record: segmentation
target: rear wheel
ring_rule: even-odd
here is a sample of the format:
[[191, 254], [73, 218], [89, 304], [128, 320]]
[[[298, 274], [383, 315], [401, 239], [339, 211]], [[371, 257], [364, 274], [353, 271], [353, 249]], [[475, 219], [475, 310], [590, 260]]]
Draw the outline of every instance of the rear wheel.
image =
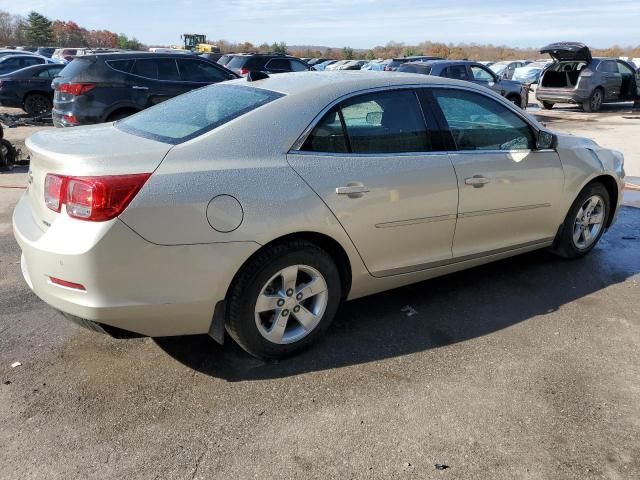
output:
[[23, 106], [23, 110], [28, 114], [34, 116], [46, 113], [52, 110], [52, 103], [49, 97], [43, 94], [34, 93], [28, 95], [24, 100]]
[[547, 110], [551, 110], [554, 106], [554, 103], [550, 102], [542, 101], [542, 107]]
[[604, 100], [604, 95], [602, 89], [596, 88], [592, 93], [588, 100], [584, 101], [582, 105], [584, 111], [588, 113], [597, 112], [599, 111], [601, 107]]
[[585, 255], [591, 251], [600, 239], [607, 225], [610, 213], [610, 197], [606, 188], [600, 183], [594, 183], [587, 186], [580, 194], [572, 205], [555, 242], [555, 253], [566, 258], [577, 258]]
[[342, 293], [339, 272], [332, 258], [323, 250], [310, 242], [294, 240], [271, 246], [260, 252], [243, 267], [233, 284], [228, 298], [229, 312], [227, 330], [233, 339], [245, 350], [256, 357], [270, 359], [286, 357], [307, 347], [319, 339], [333, 319], [340, 303]]
[[516, 106], [521, 108], [521, 100], [520, 96], [516, 95], [510, 95], [507, 97], [507, 101], [508, 100]]
[[14, 164], [16, 159], [16, 153], [14, 148], [10, 142], [4, 139], [0, 139], [0, 168], [7, 168]]

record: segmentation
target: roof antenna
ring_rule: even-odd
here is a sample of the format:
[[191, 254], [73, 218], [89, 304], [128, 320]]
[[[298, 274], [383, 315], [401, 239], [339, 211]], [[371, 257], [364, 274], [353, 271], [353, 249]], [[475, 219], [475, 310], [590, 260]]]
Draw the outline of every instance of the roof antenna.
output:
[[270, 77], [267, 73], [260, 71], [250, 71], [247, 75], [247, 81], [250, 82], [261, 80], [268, 78]]

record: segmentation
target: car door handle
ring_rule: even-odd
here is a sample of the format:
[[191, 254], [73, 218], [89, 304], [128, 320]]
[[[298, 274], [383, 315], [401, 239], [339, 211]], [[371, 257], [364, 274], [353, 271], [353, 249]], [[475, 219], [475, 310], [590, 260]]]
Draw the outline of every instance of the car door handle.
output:
[[347, 186], [336, 187], [335, 192], [339, 195], [354, 195], [366, 193], [370, 191], [368, 187], [361, 185], [349, 185]]
[[149, 87], [143, 86], [132, 86], [132, 89], [141, 90], [149, 90]]
[[480, 188], [487, 184], [491, 182], [488, 178], [478, 175], [474, 175], [473, 177], [467, 178], [465, 180], [465, 184], [473, 186], [475, 188]]

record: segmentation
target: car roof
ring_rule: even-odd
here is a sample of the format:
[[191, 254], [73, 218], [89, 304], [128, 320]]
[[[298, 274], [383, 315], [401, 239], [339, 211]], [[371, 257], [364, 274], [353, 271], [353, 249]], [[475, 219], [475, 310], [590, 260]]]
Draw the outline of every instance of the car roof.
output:
[[93, 57], [110, 60], [119, 59], [140, 58], [144, 57], [153, 58], [198, 58], [203, 59], [197, 54], [193, 54], [161, 52], [132, 51], [134, 52], [95, 52], [80, 56], [75, 58], [88, 58]]
[[310, 71], [308, 72], [297, 72], [274, 75], [262, 80], [249, 82], [245, 79], [234, 80], [224, 83], [250, 86], [278, 92], [287, 95], [307, 95], [311, 92], [318, 97], [337, 98], [354, 92], [383, 87], [390, 87], [408, 85], [442, 85], [463, 86], [467, 88], [474, 88], [473, 83], [439, 77], [433, 77], [419, 74], [396, 72], [389, 72], [382, 76], [378, 72], [358, 71], [330, 71], [326, 72]]

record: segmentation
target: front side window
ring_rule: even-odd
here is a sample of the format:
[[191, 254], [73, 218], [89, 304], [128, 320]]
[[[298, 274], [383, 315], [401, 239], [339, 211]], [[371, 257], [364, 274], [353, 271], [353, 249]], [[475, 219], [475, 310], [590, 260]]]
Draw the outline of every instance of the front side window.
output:
[[216, 84], [211, 86], [192, 91], [161, 103], [117, 122], [116, 126], [122, 130], [132, 134], [171, 144], [178, 144], [196, 137], [283, 96], [282, 94], [267, 90], [237, 85]]
[[634, 73], [631, 68], [630, 68], [625, 64], [621, 62], [617, 62], [617, 71], [622, 75], [634, 75]]
[[291, 66], [291, 70], [295, 72], [303, 71], [307, 71], [308, 67], [302, 63], [294, 60], [290, 61]]
[[433, 89], [436, 101], [447, 123], [458, 150], [508, 150], [531, 149], [535, 147], [534, 138], [531, 128], [528, 123], [504, 105], [484, 95], [468, 91], [451, 89]]
[[431, 144], [420, 105], [413, 90], [396, 90], [363, 95], [347, 100], [326, 115], [307, 139], [301, 150], [335, 153], [377, 154], [392, 153], [425, 152], [432, 150]]
[[490, 82], [496, 81], [494, 77], [489, 71], [484, 68], [479, 66], [474, 65], [470, 67], [473, 76], [475, 80]]
[[599, 71], [607, 73], [618, 73], [618, 69], [616, 63], [617, 62], [609, 61], [602, 61], [598, 69]]
[[291, 71], [291, 65], [288, 59], [271, 59], [266, 65], [266, 69], [274, 71], [287, 71], [285, 72]]
[[190, 82], [216, 82], [228, 79], [227, 75], [214, 66], [202, 61], [187, 59], [179, 59], [178, 64], [182, 80]]

